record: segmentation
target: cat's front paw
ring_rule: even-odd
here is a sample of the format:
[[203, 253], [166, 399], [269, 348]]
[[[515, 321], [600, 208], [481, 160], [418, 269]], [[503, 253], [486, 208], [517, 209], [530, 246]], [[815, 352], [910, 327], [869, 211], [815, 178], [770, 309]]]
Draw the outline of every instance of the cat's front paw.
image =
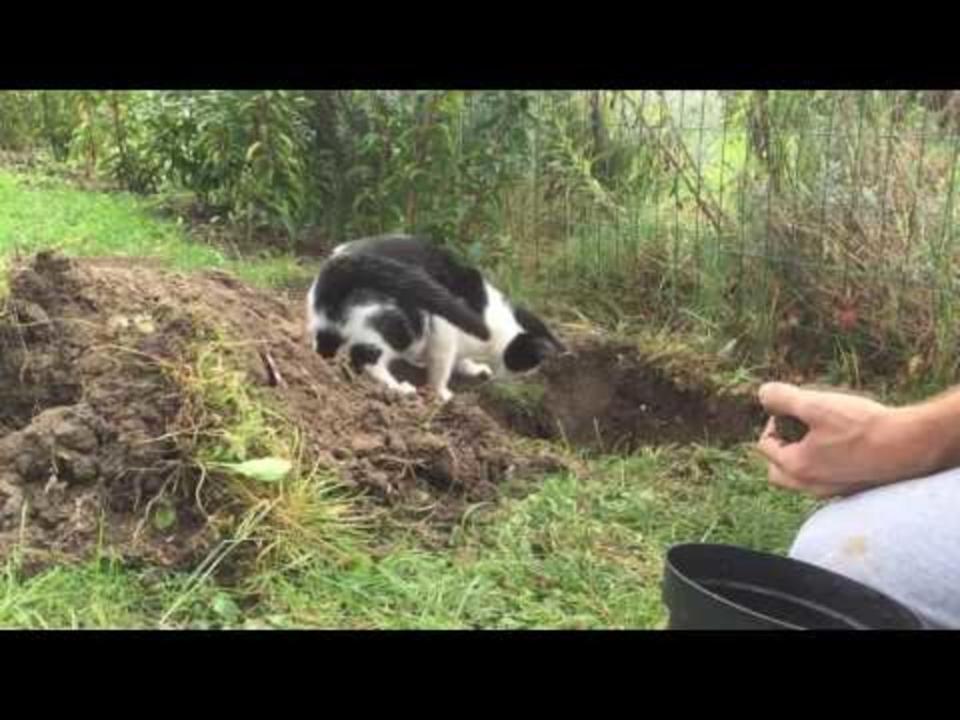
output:
[[396, 391], [400, 394], [405, 396], [416, 395], [417, 393], [417, 388], [409, 382], [403, 382], [397, 384]]
[[453, 393], [449, 389], [445, 388], [441, 388], [436, 394], [440, 404], [444, 404], [448, 402], [454, 398]]
[[479, 363], [475, 363], [471, 368], [471, 377], [478, 380], [487, 381], [493, 377], [493, 372], [489, 365]]
[[493, 378], [493, 372], [489, 365], [482, 363], [474, 362], [465, 358], [458, 366], [458, 371], [464, 375], [471, 378], [485, 381]]

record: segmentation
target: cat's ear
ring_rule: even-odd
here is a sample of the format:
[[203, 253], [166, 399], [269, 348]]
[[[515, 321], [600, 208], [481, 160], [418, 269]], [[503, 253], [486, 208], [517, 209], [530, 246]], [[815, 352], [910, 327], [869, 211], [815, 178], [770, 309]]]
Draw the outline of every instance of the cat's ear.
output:
[[567, 353], [568, 349], [551, 331], [543, 321], [533, 313], [522, 306], [516, 306], [514, 310], [515, 316], [525, 332], [545, 341], [547, 345], [544, 351], [550, 351], [549, 354], [553, 354], [553, 350], [558, 353]]

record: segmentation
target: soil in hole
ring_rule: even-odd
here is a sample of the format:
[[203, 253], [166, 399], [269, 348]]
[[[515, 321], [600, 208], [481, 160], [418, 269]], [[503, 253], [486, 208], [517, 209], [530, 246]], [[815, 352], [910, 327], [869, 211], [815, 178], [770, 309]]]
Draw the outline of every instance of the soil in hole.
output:
[[647, 359], [641, 349], [632, 345], [589, 338], [569, 340], [573, 353], [551, 359], [530, 379], [502, 386], [488, 385], [481, 394], [481, 405], [503, 425], [529, 437], [561, 439], [579, 447], [602, 452], [629, 452], [643, 446], [666, 444], [704, 443], [724, 446], [757, 439], [763, 426], [765, 416], [752, 387], [741, 387], [734, 391], [720, 392], [705, 378], [698, 379]]

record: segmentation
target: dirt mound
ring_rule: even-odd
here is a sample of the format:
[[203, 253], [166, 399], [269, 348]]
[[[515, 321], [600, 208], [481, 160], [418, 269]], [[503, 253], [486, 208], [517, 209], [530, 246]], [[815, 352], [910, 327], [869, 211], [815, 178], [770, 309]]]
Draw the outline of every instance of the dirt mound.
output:
[[[102, 540], [125, 555], [165, 565], [187, 565], [219, 538], [196, 505], [198, 475], [181, 439], [197, 430], [189, 425], [191, 400], [178, 377], [198, 348], [222, 336], [226, 362], [241, 371], [275, 409], [299, 429], [307, 454], [355, 485], [390, 503], [431, 503], [439, 508], [438, 517], [454, 518], [467, 502], [493, 498], [499, 484], [511, 475], [559, 468], [556, 458], [524, 449], [467, 396], [439, 409], [419, 398], [401, 400], [321, 359], [308, 348], [302, 331], [301, 304], [250, 288], [228, 274], [214, 272], [192, 275], [175, 274], [134, 260], [72, 260], [44, 252], [11, 271], [10, 292], [0, 316], [0, 555], [14, 543], [48, 552], [85, 553]], [[175, 521], [164, 530], [148, 520], [150, 503], [161, 496], [172, 499]]]
[[629, 452], [643, 446], [694, 442], [727, 445], [756, 439], [765, 419], [762, 409], [756, 401], [754, 388], [744, 386], [727, 391], [714, 387], [707, 378], [648, 357], [639, 346], [591, 338], [569, 340], [573, 352], [546, 363], [532, 380], [510, 386], [489, 386], [482, 395], [481, 404], [506, 427], [527, 436], [548, 439], [559, 439], [580, 447], [605, 452]]

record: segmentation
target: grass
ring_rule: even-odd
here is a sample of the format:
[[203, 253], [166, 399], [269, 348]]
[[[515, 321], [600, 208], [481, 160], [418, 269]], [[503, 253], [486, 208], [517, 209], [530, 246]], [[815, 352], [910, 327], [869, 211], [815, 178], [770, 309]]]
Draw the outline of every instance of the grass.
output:
[[[194, 458], [204, 477], [214, 477], [216, 488], [224, 488], [247, 510], [240, 523], [243, 537], [258, 548], [258, 559], [265, 564], [299, 565], [307, 558], [320, 555], [341, 559], [349, 555], [363, 526], [363, 522], [334, 476], [325, 468], [308, 464], [305, 460], [299, 432], [284, 416], [268, 406], [256, 388], [251, 387], [244, 372], [230, 362], [231, 343], [223, 337], [208, 337], [197, 343], [190, 364], [169, 367], [186, 400], [180, 419], [189, 433], [184, 455]], [[289, 472], [278, 480], [241, 474], [229, 469], [237, 464], [265, 460], [289, 463]]]
[[[23, 579], [14, 560], [8, 561], [0, 579], [0, 627], [38, 629], [134, 629], [157, 626], [156, 620], [185, 593], [186, 577], [151, 578], [149, 574], [131, 571], [106, 558], [101, 558], [82, 565], [55, 567], [28, 580]], [[232, 619], [231, 609], [237, 606], [229, 595], [208, 582], [201, 591], [190, 594], [189, 603], [184, 608], [192, 620], [184, 625], [198, 628], [222, 626], [225, 618]]]
[[[694, 539], [731, 540], [754, 547], [785, 550], [809, 503], [769, 492], [742, 454], [695, 450], [644, 454], [598, 462], [598, 477], [582, 481], [568, 475], [549, 477], [532, 496], [511, 502], [481, 525], [464, 530], [449, 553], [440, 555], [408, 548], [390, 553], [380, 561], [341, 574], [313, 568], [300, 583], [273, 579], [264, 586], [264, 608], [293, 624], [386, 628], [657, 628], [665, 619], [658, 592], [664, 549], [673, 542]], [[715, 463], [699, 478], [688, 477], [689, 461]]]
[[56, 182], [33, 187], [25, 176], [0, 169], [0, 263], [14, 253], [30, 253], [40, 249], [57, 249], [76, 256], [113, 256], [154, 258], [177, 270], [226, 269], [253, 283], [263, 286], [273, 286], [307, 278], [307, 271], [296, 264], [293, 256], [279, 255], [255, 260], [231, 258], [219, 248], [192, 241], [182, 225], [156, 217], [146, 200], [127, 193], [100, 193], [81, 190]]
[[[257, 571], [235, 588], [220, 587], [210, 578], [209, 564], [188, 575], [125, 567], [105, 556], [83, 564], [56, 566], [30, 578], [22, 573], [16, 553], [0, 563], [0, 628], [275, 628], [298, 627], [359, 628], [658, 628], [665, 620], [658, 587], [664, 552], [672, 543], [693, 540], [723, 541], [782, 552], [814, 505], [808, 500], [767, 488], [764, 469], [748, 449], [662, 448], [625, 457], [594, 458], [589, 476], [557, 475], [546, 477], [523, 498], [504, 499], [494, 510], [467, 518], [445, 547], [427, 547], [415, 528], [394, 525], [375, 533], [372, 523], [354, 523], [323, 469], [298, 467], [291, 479], [271, 488], [237, 482], [251, 508], [235, 535], [263, 540]], [[283, 284], [301, 272], [291, 257], [240, 261], [192, 239], [184, 228], [153, 216], [144, 202], [130, 195], [86, 192], [55, 184], [33, 187], [22, 177], [0, 170], [0, 262], [14, 253], [56, 247], [77, 255], [148, 256], [185, 271], [215, 267], [231, 269], [259, 285]], [[276, 454], [297, 460], [297, 441], [221, 363], [224, 353], [213, 346], [199, 353], [186, 382], [203, 405], [215, 409], [218, 425], [206, 425], [195, 457], [208, 464]]]
[[7, 627], [156, 627], [166, 617], [165, 627], [321, 628], [658, 628], [665, 620], [658, 587], [665, 549], [672, 543], [693, 540], [732, 542], [761, 549], [783, 551], [814, 504], [809, 500], [767, 489], [762, 470], [747, 449], [674, 448], [594, 461], [594, 477], [551, 476], [527, 498], [507, 500], [494, 513], [462, 527], [444, 551], [423, 549], [415, 534], [393, 536], [386, 545], [357, 547], [348, 562], [319, 557], [293, 571], [267, 568], [234, 591], [218, 589], [209, 578], [196, 582], [182, 576], [158, 578], [102, 561], [76, 567], [58, 567], [25, 581], [9, 569], [0, 593], [0, 625]]

